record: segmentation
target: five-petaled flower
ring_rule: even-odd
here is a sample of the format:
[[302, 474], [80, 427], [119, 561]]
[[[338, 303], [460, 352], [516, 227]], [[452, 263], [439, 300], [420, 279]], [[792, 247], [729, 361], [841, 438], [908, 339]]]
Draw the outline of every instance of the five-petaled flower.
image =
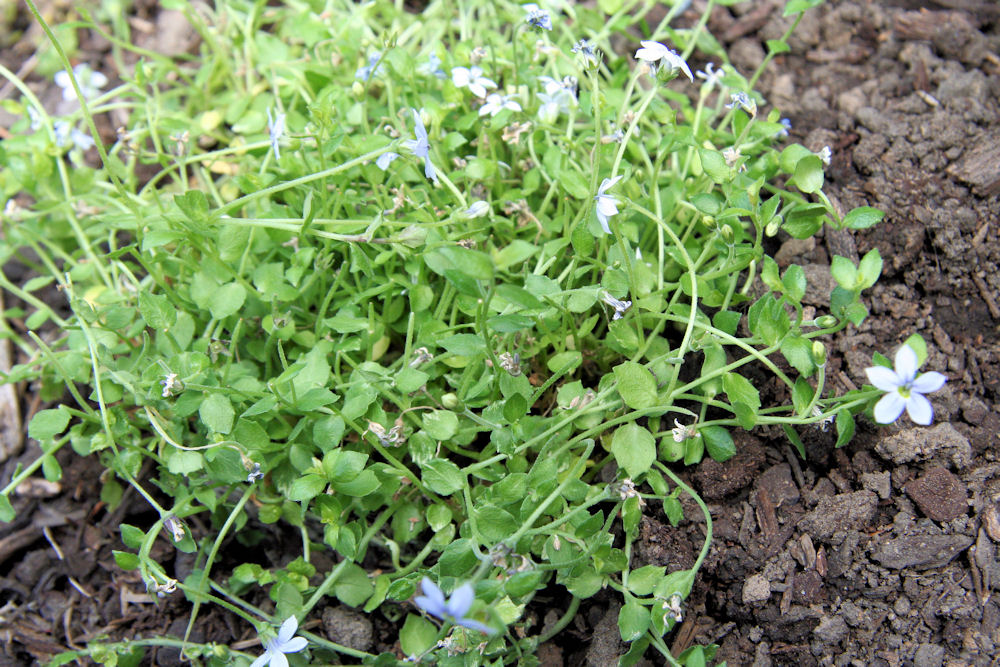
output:
[[285, 120], [286, 114], [282, 112], [278, 111], [272, 119], [270, 107], [267, 110], [268, 128], [271, 145], [276, 160], [280, 158], [280, 151], [279, 142], [285, 131]]
[[484, 116], [488, 114], [492, 117], [495, 116], [504, 109], [508, 109], [514, 111], [522, 111], [521, 105], [509, 96], [503, 96], [496, 93], [492, 93], [486, 97], [486, 101], [479, 110], [479, 115]]
[[714, 63], [708, 62], [704, 70], [695, 71], [695, 76], [704, 80], [706, 85], [711, 89], [720, 82], [720, 78], [725, 73], [720, 69], [718, 70], [714, 69]]
[[453, 592], [450, 598], [446, 600], [442, 591], [435, 583], [425, 576], [421, 583], [423, 594], [414, 598], [414, 603], [421, 609], [431, 615], [448, 622], [491, 635], [495, 631], [487, 625], [465, 617], [471, 607], [475, 597], [474, 589], [471, 583], [465, 583]]
[[427, 133], [419, 112], [415, 109], [412, 110], [415, 126], [415, 140], [406, 140], [402, 144], [416, 156], [424, 159], [425, 171], [425, 176], [429, 179], [437, 183], [438, 177], [429, 156], [429, 141]]
[[832, 152], [829, 146], [824, 146], [817, 154], [817, 155], [825, 165], [829, 165], [831, 161], [832, 157]]
[[487, 89], [493, 89], [497, 88], [497, 84], [493, 81], [483, 76], [483, 71], [477, 65], [469, 68], [463, 67], [456, 67], [452, 69], [452, 81], [457, 88], [466, 87], [475, 95], [482, 98], [487, 96]]
[[54, 122], [53, 127], [56, 145], [61, 148], [65, 147], [68, 143], [72, 143], [74, 147], [84, 152], [95, 145], [94, 139], [88, 134], [81, 131], [64, 120], [58, 120]]
[[529, 24], [535, 27], [551, 31], [552, 29], [552, 24], [549, 12], [540, 8], [537, 4], [531, 3], [521, 6], [527, 14], [525, 21]]
[[364, 82], [368, 82], [372, 76], [379, 76], [383, 74], [383, 68], [381, 63], [382, 59], [382, 53], [377, 51], [368, 56], [368, 64], [364, 66], [360, 67], [356, 70], [355, 78]]
[[[88, 65], [82, 63], [73, 67], [73, 75], [85, 99], [94, 98], [109, 81], [104, 74], [90, 69]], [[77, 95], [68, 72], [63, 70], [54, 74], [54, 81], [62, 90], [63, 100], [77, 100]]]
[[598, 55], [592, 43], [582, 38], [571, 48], [571, 52], [578, 55], [582, 60], [586, 67], [595, 67], [598, 63]]
[[446, 74], [441, 68], [442, 61], [436, 53], [431, 53], [428, 58], [424, 63], [417, 67], [417, 72], [421, 74], [432, 76], [441, 79], [446, 78]]
[[682, 57], [674, 51], [661, 43], [644, 39], [641, 43], [642, 47], [635, 54], [636, 59], [646, 62], [654, 76], [661, 64], [666, 64], [672, 71], [681, 70], [693, 83], [693, 76], [689, 67]]
[[619, 213], [618, 208], [619, 200], [612, 195], [606, 194], [606, 191], [615, 185], [623, 176], [619, 175], [611, 179], [604, 178], [598, 190], [598, 194], [594, 197], [596, 204], [595, 206], [597, 218], [605, 234], [612, 234], [608, 223], [608, 218]]
[[271, 667], [288, 667], [288, 660], [284, 654], [300, 652], [307, 647], [308, 641], [304, 638], [294, 636], [297, 630], [298, 622], [295, 616], [291, 616], [281, 624], [277, 637], [264, 641], [265, 652], [254, 661], [250, 667], [263, 667], [267, 665]]
[[874, 417], [877, 422], [885, 424], [896, 421], [905, 409], [914, 423], [921, 425], [929, 425], [933, 418], [933, 408], [924, 394], [939, 390], [948, 379], [939, 372], [928, 372], [917, 376], [918, 360], [916, 352], [908, 345], [903, 345], [897, 352], [894, 359], [894, 370], [881, 366], [867, 368], [866, 373], [870, 382], [878, 389], [887, 393], [879, 400], [874, 409]]

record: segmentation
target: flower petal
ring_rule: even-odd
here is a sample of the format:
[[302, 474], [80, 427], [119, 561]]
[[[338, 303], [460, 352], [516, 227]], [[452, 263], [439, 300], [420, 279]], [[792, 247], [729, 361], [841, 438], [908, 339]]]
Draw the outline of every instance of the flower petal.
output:
[[278, 644], [283, 645], [290, 641], [295, 634], [298, 626], [298, 622], [296, 617], [292, 615], [282, 623], [278, 633], [277, 640]]
[[492, 628], [482, 623], [469, 619], [463, 619], [458, 619], [457, 624], [464, 627], [479, 631], [485, 634], [494, 634], [496, 631]]
[[438, 179], [435, 169], [429, 157], [426, 154], [424, 157], [424, 169], [426, 178], [435, 182], [436, 183]]
[[925, 426], [930, 424], [933, 419], [933, 409], [929, 400], [920, 393], [912, 392], [908, 399], [906, 399], [906, 409], [910, 418], [914, 423]]
[[283, 653], [276, 653], [272, 655], [269, 663], [269, 667], [288, 667], [289, 664], [287, 659]]
[[897, 351], [894, 360], [895, 370], [901, 380], [906, 384], [913, 382], [918, 368], [918, 361], [916, 353], [909, 345], [903, 345]]
[[911, 390], [917, 393], [924, 394], [939, 390], [947, 381], [947, 377], [940, 373], [932, 371], [921, 375], [915, 379], [911, 386]]
[[475, 598], [474, 587], [469, 583], [465, 583], [452, 593], [447, 605], [448, 612], [457, 619], [461, 619], [468, 612]]
[[389, 151], [379, 156], [376, 160], [376, 165], [383, 171], [385, 171], [393, 161], [399, 157], [399, 154], [392, 151]]
[[445, 608], [445, 597], [439, 586], [433, 582], [430, 578], [424, 577], [421, 582], [421, 587], [424, 594], [434, 605], [440, 609]]
[[874, 415], [876, 422], [883, 424], [891, 423], [897, 420], [908, 403], [897, 391], [892, 391], [881, 398], [876, 405], [874, 409]]
[[899, 376], [893, 370], [880, 366], [870, 367], [865, 369], [866, 374], [870, 382], [877, 388], [882, 391], [889, 392], [895, 392], [903, 383]]
[[615, 215], [619, 212], [617, 207], [618, 201], [613, 197], [609, 195], [599, 195], [597, 199], [596, 207], [599, 213], [608, 217]]
[[598, 194], [602, 195], [609, 189], [622, 179], [623, 175], [618, 175], [613, 178], [609, 179], [607, 178], [603, 179], [601, 184], [598, 190]]
[[251, 663], [250, 667], [263, 667], [268, 664], [272, 656], [271, 652], [265, 651], [265, 653], [258, 657]]
[[295, 653], [304, 650], [308, 644], [308, 640], [302, 637], [295, 637], [281, 647], [282, 652], [287, 653]]
[[612, 233], [608, 224], [607, 216], [603, 215], [598, 208], [596, 211], [597, 218], [605, 234], [610, 234]]
[[467, 87], [470, 81], [470, 73], [468, 68], [462, 67], [456, 67], [452, 69], [452, 81], [456, 87]]

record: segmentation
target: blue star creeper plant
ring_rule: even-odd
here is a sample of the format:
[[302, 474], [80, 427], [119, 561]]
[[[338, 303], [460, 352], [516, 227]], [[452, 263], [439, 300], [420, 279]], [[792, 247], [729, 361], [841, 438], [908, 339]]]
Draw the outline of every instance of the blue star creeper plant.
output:
[[[620, 663], [708, 664], [717, 647], [693, 646], [675, 658], [672, 637], [712, 542], [712, 515], [678, 470], [737, 454], [735, 431], [783, 432], [803, 457], [802, 430], [826, 431], [830, 448], [850, 442], [858, 419], [932, 421], [929, 393], [942, 387], [943, 375], [916, 371], [932, 353], [918, 336], [907, 338], [893, 365], [876, 352], [866, 386], [838, 396], [826, 379], [831, 344], [867, 319], [866, 295], [883, 269], [879, 252], [831, 259], [832, 294], [819, 294], [801, 266], [780, 267], [767, 251], [786, 239], [874, 226], [883, 214], [865, 205], [842, 214], [823, 191], [829, 150], [815, 153], [789, 139], [781, 111], [764, 102], [753, 86], [815, 0], [787, 0], [790, 24], [753, 72], [733, 67], [704, 20], [674, 25], [687, 2], [666, 2], [667, 16], [644, 15], [654, 3], [561, 3], [559, 16], [537, 6], [433, 0], [417, 15], [397, 3], [342, 3], [328, 13], [307, 5], [243, 3], [193, 7], [179, 3], [204, 39], [197, 52], [176, 60], [133, 46], [121, 21], [102, 28], [131, 70], [120, 74], [73, 66], [70, 42], [40, 53], [38, 71], [57, 72], [70, 113], [55, 116], [16, 74], [0, 66], [12, 92], [3, 109], [17, 117], [0, 147], [0, 201], [5, 261], [25, 264], [29, 281], [0, 276], [18, 325], [3, 332], [27, 361], [8, 370], [4, 381], [34, 385], [42, 405], [27, 427], [40, 452], [0, 487], [0, 521], [11, 522], [26, 503], [13, 489], [36, 475], [59, 482], [67, 448], [101, 463], [101, 500], [110, 512], [127, 502], [143, 504], [121, 528], [115, 564], [140, 576], [148, 593], [188, 606], [188, 627], [178, 636], [94, 642], [57, 658], [115, 664], [166, 644], [205, 664], [248, 664], [248, 656], [224, 646], [189, 641], [204, 604], [262, 628], [261, 618], [287, 619], [254, 664], [366, 664], [403, 667], [397, 652], [376, 655], [341, 645], [320, 628], [296, 638], [296, 620], [333, 605], [374, 616], [385, 640], [414, 661], [474, 667], [532, 661], [539, 646], [564, 631], [601, 591], [619, 600]], [[633, 559], [643, 518], [662, 511], [671, 526], [704, 521], [706, 538], [692, 567], [672, 570]], [[187, 552], [198, 567], [181, 580], [172, 578], [174, 551]], [[296, 155], [278, 158], [292, 126]]]

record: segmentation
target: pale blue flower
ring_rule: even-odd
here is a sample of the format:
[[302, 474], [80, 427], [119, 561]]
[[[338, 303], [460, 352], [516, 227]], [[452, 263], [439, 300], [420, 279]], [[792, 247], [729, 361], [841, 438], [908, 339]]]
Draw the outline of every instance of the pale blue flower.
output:
[[262, 472], [260, 464], [254, 461], [252, 469], [249, 473], [247, 478], [247, 482], [252, 484], [253, 483], [264, 477], [264, 473]]
[[283, 135], [285, 130], [285, 120], [286, 114], [282, 112], [276, 112], [274, 118], [272, 118], [270, 107], [267, 110], [268, 126], [267, 124], [272, 149], [275, 155], [275, 160], [280, 159], [280, 153], [279, 142]]
[[514, 111], [522, 111], [521, 105], [509, 96], [504, 96], [494, 93], [487, 96], [485, 104], [479, 109], [479, 115], [484, 116], [488, 114], [492, 117], [495, 116], [504, 109], [508, 109]]
[[682, 57], [673, 50], [658, 42], [647, 40], [641, 41], [642, 47], [635, 54], [636, 59], [646, 62], [654, 76], [661, 64], [666, 64], [672, 71], [681, 70], [693, 83], [693, 76], [689, 67]]
[[547, 10], [543, 10], [536, 4], [532, 3], [521, 6], [527, 14], [525, 21], [529, 24], [537, 28], [551, 31], [553, 28], [550, 15]]
[[27, 112], [29, 117], [30, 123], [30, 129], [33, 131], [37, 131], [41, 128], [42, 124], [40, 115], [34, 106], [27, 106]]
[[89, 134], [82, 132], [65, 120], [58, 120], [53, 123], [53, 128], [55, 136], [55, 142], [58, 147], [63, 148], [72, 143], [74, 147], [84, 152], [95, 145], [94, 139]]
[[477, 65], [469, 68], [463, 67], [456, 67], [452, 69], [452, 80], [455, 86], [460, 88], [466, 87], [476, 96], [482, 98], [486, 97], [487, 93], [487, 89], [497, 89], [497, 83], [483, 76], [483, 71]]
[[832, 152], [829, 146], [824, 146], [820, 152], [817, 155], [825, 165], [830, 165], [832, 157]]
[[265, 652], [255, 660], [250, 667], [263, 667], [267, 665], [271, 667], [288, 667], [288, 660], [284, 654], [300, 652], [307, 647], [308, 641], [304, 638], [294, 636], [297, 630], [298, 622], [295, 616], [291, 616], [281, 625], [277, 637], [264, 641]]
[[417, 72], [424, 75], [433, 76], [440, 79], [444, 79], [447, 75], [441, 68], [442, 62], [436, 53], [430, 53], [426, 62], [417, 67]]
[[376, 164], [382, 171], [386, 171], [391, 163], [400, 156], [397, 152], [389, 151], [379, 156], [376, 160]]
[[88, 133], [83, 132], [77, 128], [73, 128], [70, 133], [70, 140], [76, 148], [82, 151], [85, 151], [94, 146], [95, 142], [92, 136]]
[[725, 73], [721, 70], [714, 70], [714, 63], [708, 62], [704, 70], [695, 71], [695, 76], [704, 80], [706, 85], [711, 89], [718, 85], [721, 77]]
[[[99, 72], [93, 70], [86, 64], [82, 63], [73, 67], [73, 74], [84, 98], [89, 100], [97, 95], [108, 82], [107, 76]], [[62, 90], [63, 100], [77, 100], [77, 95], [68, 72], [62, 69], [54, 75], [54, 81]]]
[[491, 635], [495, 631], [487, 625], [464, 617], [471, 607], [475, 597], [473, 586], [469, 583], [464, 584], [454, 591], [450, 599], [446, 600], [442, 591], [435, 583], [425, 576], [421, 583], [423, 594], [414, 598], [414, 603], [421, 609], [431, 615], [448, 622]]
[[429, 156], [429, 141], [427, 133], [419, 112], [413, 108], [413, 114], [415, 125], [415, 140], [406, 140], [402, 144], [416, 156], [424, 159], [425, 171], [425, 176], [429, 179], [437, 183], [438, 179]]
[[372, 76], [380, 76], [384, 73], [384, 69], [381, 63], [382, 57], [382, 53], [377, 51], [368, 56], [368, 64], [364, 66], [360, 67], [356, 70], [355, 78], [365, 82], [369, 81]]
[[602, 295], [602, 301], [606, 304], [612, 307], [615, 311], [612, 320], [617, 320], [622, 318], [627, 310], [631, 307], [633, 301], [627, 300], [619, 300], [611, 295], [609, 292], [605, 291]]
[[575, 98], [564, 89], [561, 89], [553, 95], [545, 93], [539, 93], [538, 98], [541, 103], [538, 113], [539, 119], [546, 123], [551, 124], [555, 122], [561, 113], [568, 113], [570, 109], [571, 104], [575, 103]]
[[594, 199], [596, 203], [595, 208], [597, 218], [605, 234], [612, 234], [608, 223], [608, 218], [618, 213], [619, 200], [612, 195], [606, 194], [606, 191], [615, 185], [623, 177], [620, 175], [610, 179], [604, 178]]
[[757, 106], [756, 101], [749, 97], [745, 92], [739, 91], [731, 94], [731, 102], [725, 106], [729, 109], [741, 108], [751, 116], [756, 116], [757, 112]]
[[783, 138], [787, 137], [792, 126], [790, 119], [786, 118], [781, 118], [778, 123], [784, 127], [777, 132], [775, 136], [779, 138]]
[[933, 408], [924, 394], [939, 390], [945, 383], [947, 378], [939, 372], [928, 372], [917, 376], [918, 360], [916, 352], [909, 345], [903, 345], [897, 352], [894, 359], [894, 370], [879, 366], [867, 368], [866, 373], [870, 382], [878, 389], [887, 393], [879, 400], [874, 409], [874, 417], [877, 422], [885, 424], [896, 421], [905, 409], [913, 422], [920, 425], [929, 425], [933, 418]]

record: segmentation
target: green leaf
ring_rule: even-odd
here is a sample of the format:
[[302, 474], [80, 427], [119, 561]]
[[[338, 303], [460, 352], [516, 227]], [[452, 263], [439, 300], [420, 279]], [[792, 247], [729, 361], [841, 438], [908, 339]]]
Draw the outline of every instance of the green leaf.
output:
[[705, 448], [711, 458], [716, 461], [723, 462], [735, 456], [736, 450], [735, 444], [727, 429], [721, 426], [711, 425], [698, 429], [698, 431], [704, 441]]
[[12, 505], [9, 500], [8, 496], [4, 494], [0, 494], [0, 522], [7, 523], [11, 522], [15, 518], [16, 513]]
[[627, 406], [636, 410], [648, 408], [657, 404], [657, 393], [656, 382], [651, 372], [643, 366], [634, 362], [626, 362], [615, 367], [614, 372], [617, 383], [618, 392]]
[[706, 174], [716, 183], [722, 183], [729, 180], [731, 170], [721, 152], [709, 149], [699, 148], [698, 153], [702, 166]]
[[212, 317], [216, 319], [223, 319], [238, 312], [243, 306], [246, 296], [246, 290], [240, 283], [233, 282], [221, 286], [212, 294], [209, 307]]
[[127, 524], [120, 525], [120, 531], [122, 535], [122, 541], [125, 546], [131, 549], [139, 549], [145, 540], [146, 535], [144, 531], [134, 526]]
[[873, 248], [861, 258], [858, 268], [859, 277], [858, 280], [860, 289], [867, 289], [876, 283], [881, 273], [883, 266], [883, 261], [877, 248]]
[[836, 255], [832, 258], [831, 265], [831, 274], [838, 284], [844, 289], [849, 291], [853, 291], [857, 288], [858, 282], [858, 269], [850, 259]]
[[327, 485], [327, 480], [319, 475], [313, 474], [308, 474], [295, 480], [289, 490], [287, 495], [288, 499], [294, 502], [302, 502], [310, 500], [324, 491]]
[[801, 458], [804, 460], [806, 459], [806, 453], [804, 445], [797, 433], [790, 425], [784, 424], [782, 427], [786, 435], [795, 447]]
[[789, 0], [786, 5], [783, 12], [783, 17], [788, 17], [808, 10], [812, 8], [817, 7], [823, 4], [826, 0]]
[[[725, 351], [719, 343], [713, 341], [712, 343], [703, 347], [704, 359], [701, 371], [701, 376], [705, 377], [719, 370], [727, 365], [727, 359]], [[699, 391], [709, 397], [716, 396], [722, 389], [722, 377], [716, 376], [703, 382], [698, 387]]]
[[803, 378], [799, 377], [796, 381], [793, 387], [792, 394], [793, 405], [797, 415], [800, 417], [807, 417], [806, 410], [809, 406], [815, 393], [815, 389]]
[[436, 411], [424, 412], [422, 418], [424, 430], [433, 438], [439, 440], [449, 440], [456, 434], [458, 427], [458, 418], [456, 414], [450, 411], [442, 410], [434, 410]]
[[526, 414], [528, 408], [527, 401], [522, 394], [516, 393], [504, 401], [502, 412], [504, 417], [509, 423], [513, 423], [517, 421]]
[[849, 410], [843, 409], [837, 413], [836, 422], [836, 426], [838, 437], [834, 447], [839, 448], [849, 443], [853, 437], [855, 430], [855, 421]]
[[650, 624], [650, 616], [649, 609], [638, 602], [634, 599], [630, 598], [620, 610], [618, 620], [618, 624], [622, 641], [631, 642], [643, 636]]
[[812, 353], [812, 345], [810, 340], [798, 335], [793, 334], [787, 336], [781, 340], [780, 347], [780, 351], [787, 361], [803, 376], [808, 377], [814, 372], [815, 368]]
[[864, 229], [869, 228], [879, 223], [884, 217], [885, 213], [878, 209], [871, 207], [864, 206], [853, 209], [843, 218], [843, 225], [848, 228], [855, 229]]
[[485, 544], [494, 544], [498, 543], [514, 534], [520, 526], [519, 521], [509, 512], [488, 502], [474, 508], [474, 513], [477, 519], [476, 524]]
[[438, 631], [437, 627], [423, 617], [412, 614], [408, 614], [399, 635], [400, 647], [405, 655], [419, 655], [431, 648], [436, 642]]
[[655, 438], [648, 431], [634, 423], [628, 423], [619, 428], [615, 433], [612, 440], [611, 452], [619, 466], [625, 469], [630, 478], [635, 479], [640, 475], [650, 469], [656, 456]]
[[757, 411], [761, 406], [761, 402], [758, 390], [747, 379], [735, 372], [729, 372], [724, 375], [723, 382], [723, 388], [731, 403], [741, 402], [750, 407], [752, 410]]
[[216, 433], [227, 435], [232, 429], [235, 417], [235, 411], [228, 397], [220, 393], [210, 394], [203, 400], [199, 409], [199, 416], [203, 424]]
[[113, 556], [118, 566], [124, 570], [136, 570], [140, 565], [140, 558], [135, 553], [113, 550]]
[[665, 567], [661, 566], [647, 565], [630, 572], [628, 576], [628, 587], [631, 592], [639, 596], [646, 596], [651, 595], [656, 585], [665, 574]]
[[70, 412], [62, 407], [57, 408], [42, 410], [36, 413], [32, 418], [29, 424], [28, 431], [28, 435], [38, 441], [48, 441], [53, 439], [65, 430], [68, 425], [70, 418]]
[[167, 467], [168, 471], [174, 474], [182, 474], [186, 475], [201, 470], [203, 467], [204, 461], [201, 453], [194, 451], [187, 451], [176, 449], [172, 449], [167, 455]]
[[354, 563], [348, 563], [334, 584], [334, 594], [342, 603], [352, 607], [357, 607], [363, 604], [372, 593], [374, 586], [366, 571]]
[[166, 296], [153, 294], [146, 292], [140, 292], [138, 298], [138, 308], [141, 316], [149, 327], [158, 330], [167, 330], [176, 322], [176, 311]]
[[796, 165], [794, 173], [794, 181], [796, 186], [802, 191], [808, 193], [815, 193], [822, 189], [824, 182], [823, 164], [820, 158], [815, 155], [811, 155], [801, 158]]
[[773, 39], [765, 41], [768, 48], [768, 52], [771, 54], [777, 55], [788, 52], [790, 48], [786, 41]]
[[422, 480], [433, 492], [446, 496], [457, 492], [463, 488], [464, 480], [464, 475], [456, 464], [446, 459], [435, 459], [422, 466], [423, 471]]
[[788, 267], [782, 277], [782, 284], [784, 293], [797, 302], [801, 301], [805, 294], [807, 283], [806, 277], [802, 266], [792, 264]]

